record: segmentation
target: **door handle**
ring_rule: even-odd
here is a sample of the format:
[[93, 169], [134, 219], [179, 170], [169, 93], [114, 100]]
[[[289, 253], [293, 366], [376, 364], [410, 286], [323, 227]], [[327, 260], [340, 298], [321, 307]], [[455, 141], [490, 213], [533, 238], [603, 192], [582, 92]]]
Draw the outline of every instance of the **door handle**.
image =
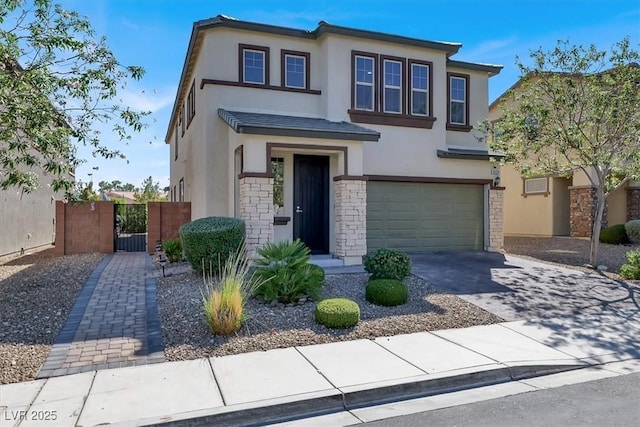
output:
[[296, 206], [296, 208], [295, 212], [298, 213], [303, 213], [303, 210], [299, 207], [301, 206]]

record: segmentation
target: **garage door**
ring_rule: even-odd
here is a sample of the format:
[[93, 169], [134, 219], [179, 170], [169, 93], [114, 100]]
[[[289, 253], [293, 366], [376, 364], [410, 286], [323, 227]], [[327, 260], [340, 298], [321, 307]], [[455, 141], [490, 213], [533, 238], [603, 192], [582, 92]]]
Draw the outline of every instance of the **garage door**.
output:
[[484, 193], [482, 185], [385, 182], [370, 181], [367, 185], [367, 237], [368, 251], [383, 247], [399, 249], [408, 252], [455, 251], [464, 250], [482, 250], [484, 246], [484, 223], [483, 219]]

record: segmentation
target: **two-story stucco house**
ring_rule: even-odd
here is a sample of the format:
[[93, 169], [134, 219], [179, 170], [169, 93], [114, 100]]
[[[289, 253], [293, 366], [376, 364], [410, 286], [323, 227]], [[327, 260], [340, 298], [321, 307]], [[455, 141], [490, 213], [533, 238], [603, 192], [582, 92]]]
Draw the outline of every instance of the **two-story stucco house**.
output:
[[498, 73], [502, 67], [452, 60], [461, 44], [429, 41], [321, 23], [311, 31], [255, 23], [219, 16], [194, 23], [165, 142], [171, 145], [171, 200], [191, 202], [193, 219], [208, 216], [235, 216], [246, 220], [249, 248], [274, 240], [301, 238], [315, 254], [331, 254], [349, 264], [359, 264], [366, 251], [386, 246], [407, 251], [498, 250], [502, 245], [502, 188], [495, 188], [487, 146], [479, 142], [471, 127], [487, 117], [489, 77]]

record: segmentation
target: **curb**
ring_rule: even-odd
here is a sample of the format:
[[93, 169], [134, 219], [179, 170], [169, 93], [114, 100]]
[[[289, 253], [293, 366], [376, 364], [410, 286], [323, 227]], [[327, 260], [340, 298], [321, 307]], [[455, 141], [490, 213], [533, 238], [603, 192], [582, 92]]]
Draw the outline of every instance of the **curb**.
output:
[[259, 402], [176, 414], [172, 417], [152, 418], [136, 420], [122, 425], [197, 426], [249, 426], [279, 423], [356, 409], [364, 407], [396, 402], [508, 382], [540, 376], [564, 372], [590, 366], [582, 364], [559, 364], [557, 365], [538, 365], [508, 366], [492, 369], [436, 378], [427, 378], [419, 380], [377, 387], [373, 384], [363, 385], [362, 389], [346, 392], [335, 389], [335, 393], [317, 397], [277, 403]]

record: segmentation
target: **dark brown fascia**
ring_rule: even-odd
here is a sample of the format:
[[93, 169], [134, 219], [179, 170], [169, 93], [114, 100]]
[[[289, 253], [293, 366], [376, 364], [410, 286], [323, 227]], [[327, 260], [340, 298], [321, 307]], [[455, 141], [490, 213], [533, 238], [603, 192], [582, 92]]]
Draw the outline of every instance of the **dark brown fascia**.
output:
[[504, 66], [499, 65], [476, 63], [447, 59], [447, 67], [457, 68], [461, 69], [485, 72], [489, 74], [489, 77], [492, 77], [500, 73]]

